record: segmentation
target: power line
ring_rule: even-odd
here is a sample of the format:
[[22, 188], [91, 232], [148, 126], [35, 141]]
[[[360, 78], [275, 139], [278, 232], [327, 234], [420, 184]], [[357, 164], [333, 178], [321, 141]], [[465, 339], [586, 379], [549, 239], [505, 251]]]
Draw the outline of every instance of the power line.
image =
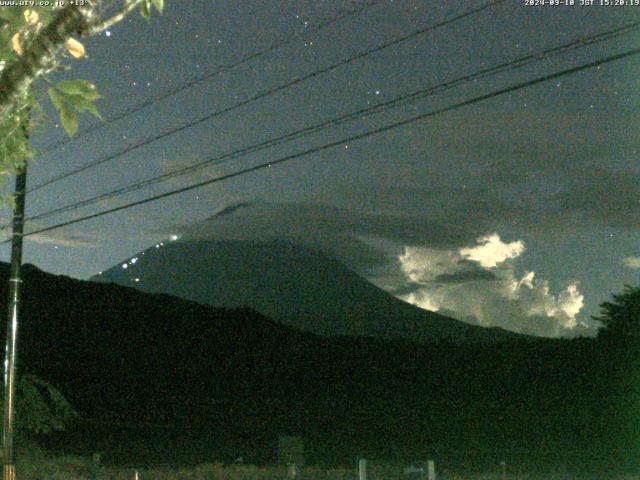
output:
[[[437, 115], [464, 107], [505, 94], [592, 68], [608, 63], [640, 54], [640, 48], [617, 54], [585, 64], [514, 85], [466, 100], [435, 110], [349, 137], [293, 154], [268, 162], [260, 164], [235, 172], [170, 191], [92, 214], [26, 233], [24, 237], [46, 232], [89, 220], [182, 193], [270, 167], [282, 163], [341, 145], [345, 143], [359, 140], [382, 133]], [[10, 239], [0, 243], [5, 245]]]
[[261, 99], [290, 88], [301, 83], [373, 54], [390, 47], [429, 32], [440, 27], [453, 23], [480, 12], [500, 3], [504, 3], [507, 0], [493, 0], [480, 6], [439, 22], [435, 24], [415, 31], [384, 43], [376, 47], [364, 51], [323, 68], [312, 72], [287, 83], [271, 88], [233, 105], [211, 113], [189, 123], [138, 143], [119, 152], [89, 163], [85, 166], [79, 167], [68, 172], [54, 177], [26, 191], [29, 193], [38, 190], [44, 187], [77, 174], [114, 159], [146, 145], [193, 127], [213, 118], [237, 109]]
[[[151, 97], [143, 102], [126, 109], [103, 122], [97, 123], [80, 130], [73, 138], [66, 138], [48, 145], [39, 155], [42, 156], [51, 152], [64, 145], [80, 139], [96, 130], [118, 121], [139, 111], [153, 104], [175, 95], [200, 83], [208, 81], [221, 74], [246, 63], [257, 59], [292, 43], [297, 40], [306, 36], [310, 33], [320, 31], [346, 18], [360, 14], [376, 4], [376, 1], [370, 1], [360, 8], [348, 11], [340, 15], [323, 20], [314, 27], [299, 34], [292, 35], [274, 43], [266, 48], [244, 56], [229, 64], [219, 66], [211, 72], [195, 76], [174, 88], [155, 96]], [[31, 191], [42, 187], [37, 185]]]
[[640, 22], [634, 22], [615, 29], [580, 38], [559, 46], [526, 55], [437, 85], [395, 98], [385, 102], [353, 112], [271, 139], [203, 161], [121, 187], [115, 190], [56, 208], [27, 218], [30, 221], [41, 220], [57, 214], [87, 206], [103, 200], [111, 199], [130, 192], [213, 165], [218, 165], [230, 160], [318, 132], [327, 128], [335, 126], [376, 113], [382, 112], [450, 89], [468, 82], [502, 73], [576, 49], [588, 46], [633, 32], [640, 27]]

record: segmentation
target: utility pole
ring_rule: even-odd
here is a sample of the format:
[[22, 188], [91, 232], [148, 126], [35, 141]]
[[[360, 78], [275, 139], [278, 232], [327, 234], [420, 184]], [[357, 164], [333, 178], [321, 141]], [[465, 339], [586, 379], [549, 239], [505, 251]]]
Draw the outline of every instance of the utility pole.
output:
[[15, 407], [14, 403], [15, 389], [16, 351], [18, 321], [19, 315], [20, 299], [22, 252], [22, 247], [25, 205], [27, 162], [16, 171], [11, 252], [11, 258], [9, 282], [9, 294], [7, 324], [7, 334], [4, 370], [4, 400], [3, 443], [3, 480], [15, 480], [16, 475], [15, 464], [14, 439], [14, 425]]

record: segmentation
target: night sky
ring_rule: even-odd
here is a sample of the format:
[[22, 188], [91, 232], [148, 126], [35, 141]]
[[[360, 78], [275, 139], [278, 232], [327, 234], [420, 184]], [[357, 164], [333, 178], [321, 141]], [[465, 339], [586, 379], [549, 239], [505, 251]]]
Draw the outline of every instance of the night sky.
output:
[[[24, 260], [54, 273], [85, 279], [172, 235], [207, 231], [217, 238], [292, 240], [333, 254], [378, 285], [405, 300], [473, 322], [529, 330], [550, 336], [592, 333], [597, 306], [626, 284], [637, 285], [640, 271], [639, 214], [640, 207], [639, 118], [640, 57], [634, 56], [490, 99], [396, 129], [152, 203], [28, 238]], [[371, 6], [355, 1], [167, 1], [164, 16], [154, 15], [149, 24], [137, 15], [86, 43], [89, 59], [73, 62], [73, 71], [55, 78], [86, 78], [97, 85], [104, 98], [97, 103], [106, 125], [34, 160], [29, 172], [29, 186], [34, 185], [357, 54], [486, 3], [473, 1], [377, 1]], [[510, 0], [365, 57], [133, 151], [128, 154], [33, 192], [26, 201], [29, 216], [290, 132], [536, 52], [640, 20], [640, 6], [527, 6], [524, 0]], [[295, 153], [538, 77], [639, 47], [637, 30], [631, 34], [545, 59], [392, 109], [106, 201], [29, 225], [27, 232]], [[301, 35], [291, 44], [225, 72], [118, 121], [107, 122], [118, 113], [293, 35]], [[49, 104], [44, 105], [49, 115], [34, 138], [34, 146], [41, 149], [65, 137]], [[355, 9], [363, 10], [316, 31], [317, 24]], [[243, 205], [200, 228], [193, 226], [238, 203]], [[6, 262], [10, 251], [5, 244], [0, 252]], [[81, 129], [97, 120], [85, 117]]]

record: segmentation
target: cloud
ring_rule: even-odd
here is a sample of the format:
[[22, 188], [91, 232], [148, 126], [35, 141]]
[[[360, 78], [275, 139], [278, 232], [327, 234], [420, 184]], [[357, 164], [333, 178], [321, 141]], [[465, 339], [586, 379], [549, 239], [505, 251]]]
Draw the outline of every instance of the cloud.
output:
[[226, 215], [230, 215], [237, 211], [246, 207], [250, 207], [252, 205], [247, 202], [242, 202], [237, 204], [228, 206], [219, 211], [210, 218], [210, 219], [222, 217]]
[[30, 235], [31, 236], [26, 237], [26, 241], [34, 242], [40, 244], [46, 244], [63, 246], [68, 247], [89, 247], [94, 248], [98, 246], [96, 239], [89, 236], [84, 236], [62, 232], [51, 231], [46, 233]]
[[478, 270], [476, 271], [461, 271], [453, 273], [439, 274], [433, 281], [437, 283], [462, 283], [472, 281], [493, 281], [497, 279], [497, 276], [492, 272], [485, 270]]
[[633, 269], [640, 269], [640, 257], [627, 257], [622, 260], [623, 265], [628, 268]]
[[535, 272], [517, 273], [512, 261], [526, 251], [522, 241], [503, 242], [496, 233], [479, 238], [474, 246], [448, 250], [416, 247], [406, 247], [403, 254], [398, 257], [402, 284], [398, 291], [399, 298], [423, 308], [443, 312], [460, 319], [486, 326], [497, 326], [513, 331], [542, 336], [568, 336], [590, 332], [588, 327], [579, 323], [576, 317], [584, 306], [584, 299], [576, 283], [569, 284], [558, 294], [551, 293], [548, 281], [536, 278]]
[[205, 221], [181, 230], [185, 237], [194, 239], [203, 238], [250, 241], [286, 240], [319, 250], [338, 258], [356, 270], [389, 264], [407, 242], [427, 244], [442, 248], [453, 245], [463, 245], [475, 237], [469, 230], [444, 222], [417, 216], [369, 214], [324, 204], [298, 203], [243, 202], [225, 207]]
[[488, 326], [498, 326], [515, 331], [544, 336], [573, 335], [591, 331], [576, 319], [585, 304], [577, 283], [568, 284], [559, 292], [551, 292], [548, 281], [537, 278], [534, 272], [518, 272], [513, 264], [525, 251], [525, 244], [521, 240], [503, 241], [496, 232], [479, 237], [469, 229], [451, 223], [413, 215], [373, 215], [320, 204], [244, 202], [226, 207], [210, 217], [208, 221], [181, 230], [184, 239], [215, 239], [253, 241], [285, 240], [318, 250], [342, 260], [345, 264], [394, 296], [426, 309], [438, 311], [468, 322]]
[[628, 227], [637, 223], [637, 207], [640, 196], [640, 173], [632, 170], [608, 171], [601, 167], [595, 167], [576, 171], [572, 178], [566, 179], [563, 190], [554, 198], [555, 206], [563, 212], [572, 212], [582, 221], [602, 224]]
[[629, 134], [628, 125], [640, 126], [640, 120], [627, 111], [606, 118], [606, 127], [596, 125], [604, 118], [581, 112], [563, 113], [533, 109], [525, 109], [517, 114], [490, 112], [492, 121], [487, 122], [487, 111], [465, 112], [413, 126], [401, 135], [397, 132], [388, 140], [411, 144], [411, 152], [376, 168], [377, 179], [367, 178], [363, 185], [354, 185], [355, 175], [346, 176], [340, 196], [354, 200], [363, 199], [386, 211], [420, 212], [432, 218], [444, 216], [461, 226], [476, 226], [476, 232], [499, 231], [506, 226], [516, 226], [520, 232], [557, 235], [574, 233], [577, 229], [612, 226], [629, 230], [637, 226], [637, 207], [640, 194], [640, 174], [635, 161], [640, 140]]
[[493, 235], [482, 237], [478, 240], [478, 245], [470, 248], [462, 248], [459, 253], [463, 257], [478, 262], [482, 267], [491, 268], [502, 263], [508, 259], [518, 258], [524, 251], [525, 247], [523, 241], [516, 241], [508, 244], [501, 241], [499, 235], [494, 233]]

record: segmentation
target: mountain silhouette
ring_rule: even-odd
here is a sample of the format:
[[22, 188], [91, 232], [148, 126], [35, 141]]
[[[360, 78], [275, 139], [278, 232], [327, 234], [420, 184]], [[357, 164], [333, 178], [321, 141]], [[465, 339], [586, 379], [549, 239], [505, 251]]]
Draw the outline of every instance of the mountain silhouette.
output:
[[[65, 395], [80, 415], [68, 428], [44, 443], [55, 450], [88, 454], [102, 451], [105, 462], [133, 465], [231, 460], [241, 454], [248, 462], [275, 462], [279, 436], [296, 435], [304, 439], [305, 455], [310, 463], [352, 465], [357, 457], [403, 461], [432, 458], [443, 467], [490, 469], [506, 458], [513, 467], [538, 471], [542, 466], [577, 465], [581, 468], [613, 463], [619, 469], [639, 458], [627, 442], [637, 431], [637, 418], [630, 424], [624, 397], [631, 387], [627, 364], [609, 359], [611, 352], [599, 352], [597, 340], [512, 339], [501, 343], [422, 343], [361, 337], [323, 337], [287, 327], [252, 310], [216, 308], [163, 294], [151, 294], [113, 284], [102, 284], [52, 275], [28, 265], [24, 266], [23, 301], [18, 340], [18, 374], [26, 371], [52, 383]], [[8, 266], [0, 263], [0, 312], [6, 312]], [[6, 318], [0, 318], [3, 337]]]
[[497, 328], [484, 328], [466, 323], [410, 305], [390, 295], [355, 273], [340, 262], [319, 252], [283, 241], [260, 242], [224, 240], [180, 240], [161, 242], [93, 278], [97, 282], [111, 282], [152, 293], [163, 293], [214, 306], [235, 307], [249, 307], [283, 324], [324, 336], [338, 335], [359, 336], [429, 342], [483, 343], [501, 341], [522, 336]]

